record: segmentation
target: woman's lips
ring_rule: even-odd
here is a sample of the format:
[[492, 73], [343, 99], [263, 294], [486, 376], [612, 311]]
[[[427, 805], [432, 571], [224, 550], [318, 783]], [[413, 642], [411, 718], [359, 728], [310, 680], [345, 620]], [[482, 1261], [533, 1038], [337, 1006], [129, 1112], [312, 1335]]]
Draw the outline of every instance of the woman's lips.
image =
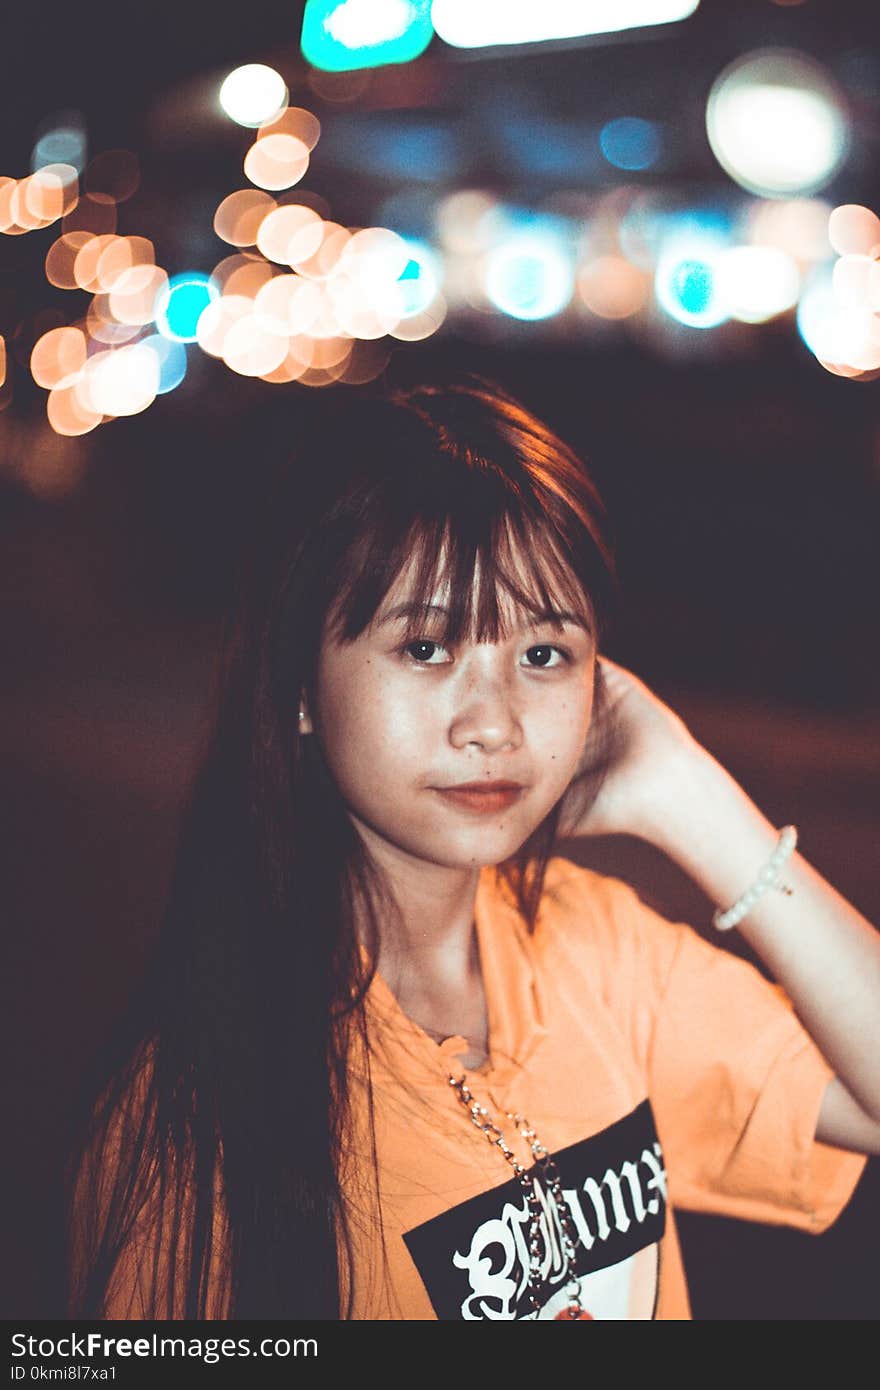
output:
[[521, 786], [509, 786], [485, 790], [481, 788], [437, 788], [439, 794], [454, 805], [468, 812], [479, 815], [494, 814], [509, 808], [522, 794], [525, 789]]

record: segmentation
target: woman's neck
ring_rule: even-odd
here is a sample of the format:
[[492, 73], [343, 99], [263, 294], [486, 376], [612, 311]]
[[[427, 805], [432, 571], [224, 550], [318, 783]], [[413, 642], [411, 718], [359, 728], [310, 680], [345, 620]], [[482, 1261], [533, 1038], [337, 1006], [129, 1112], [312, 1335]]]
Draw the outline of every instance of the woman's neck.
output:
[[377, 963], [379, 972], [406, 1014], [436, 1040], [459, 1034], [471, 1042], [471, 1058], [484, 1056], [487, 1048], [487, 1013], [474, 915], [480, 868], [460, 869], [413, 860], [392, 851], [385, 843], [376, 847], [368, 841], [369, 848], [387, 877], [399, 910], [383, 926]]

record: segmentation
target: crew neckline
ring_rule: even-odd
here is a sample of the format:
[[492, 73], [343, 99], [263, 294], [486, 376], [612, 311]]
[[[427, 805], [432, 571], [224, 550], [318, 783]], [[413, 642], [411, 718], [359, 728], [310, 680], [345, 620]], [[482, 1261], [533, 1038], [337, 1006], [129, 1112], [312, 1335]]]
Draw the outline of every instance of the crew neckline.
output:
[[382, 1036], [401, 1042], [396, 1052], [430, 1067], [431, 1071], [462, 1072], [505, 1087], [525, 1067], [546, 1034], [531, 939], [513, 899], [494, 865], [481, 869], [474, 901], [474, 920], [488, 1016], [488, 1057], [478, 1068], [465, 1068], [459, 1058], [469, 1050], [469, 1041], [461, 1035], [452, 1035], [438, 1042], [406, 1014], [387, 982], [377, 970], [366, 997], [369, 1005], [387, 1027]]

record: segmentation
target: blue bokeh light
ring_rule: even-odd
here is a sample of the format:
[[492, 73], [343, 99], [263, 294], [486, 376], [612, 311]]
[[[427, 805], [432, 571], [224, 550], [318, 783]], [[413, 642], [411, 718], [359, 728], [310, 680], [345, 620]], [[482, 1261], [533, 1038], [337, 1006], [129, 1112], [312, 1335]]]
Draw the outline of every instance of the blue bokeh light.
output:
[[502, 312], [520, 320], [533, 321], [553, 317], [569, 304], [574, 290], [574, 273], [572, 263], [564, 248], [551, 237], [533, 233], [522, 233], [496, 248], [489, 256], [485, 289], [489, 298]]
[[171, 278], [157, 296], [155, 320], [158, 331], [166, 338], [182, 343], [196, 341], [198, 321], [207, 306], [219, 296], [219, 290], [209, 276], [201, 272], [184, 272]]
[[606, 160], [615, 167], [627, 171], [638, 171], [652, 167], [658, 160], [662, 151], [662, 140], [659, 126], [654, 122], [636, 117], [619, 117], [605, 124], [600, 132], [599, 141], [602, 152]]
[[142, 341], [153, 350], [159, 361], [159, 383], [156, 394], [165, 394], [176, 388], [184, 379], [187, 369], [187, 351], [182, 341], [168, 338], [160, 333], [154, 333]]
[[676, 321], [690, 327], [705, 329], [717, 326], [729, 318], [728, 306], [719, 289], [716, 261], [721, 248], [711, 244], [685, 243], [675, 246], [667, 247], [660, 258], [655, 277], [655, 291], [659, 304]]
[[434, 250], [425, 243], [415, 238], [403, 238], [411, 257], [398, 278], [401, 287], [404, 306], [404, 316], [408, 318], [423, 312], [437, 295], [442, 277], [439, 258]]

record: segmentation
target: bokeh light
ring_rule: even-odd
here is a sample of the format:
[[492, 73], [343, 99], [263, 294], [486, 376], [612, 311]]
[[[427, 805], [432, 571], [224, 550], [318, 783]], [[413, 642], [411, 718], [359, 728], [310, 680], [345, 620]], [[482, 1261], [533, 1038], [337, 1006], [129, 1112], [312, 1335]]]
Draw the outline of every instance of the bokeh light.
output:
[[132, 267], [118, 277], [110, 294], [108, 306], [113, 318], [118, 324], [141, 327], [150, 323], [155, 317], [157, 301], [168, 292], [168, 276], [164, 269], [155, 265], [141, 264]]
[[304, 56], [314, 67], [330, 72], [343, 72], [353, 69], [408, 62], [422, 53], [433, 38], [430, 0], [307, 0], [302, 24], [301, 47]]
[[156, 332], [143, 339], [142, 344], [153, 352], [157, 359], [159, 372], [156, 394], [166, 394], [181, 384], [186, 374], [188, 362], [186, 349], [182, 342], [170, 339]]
[[117, 242], [116, 234], [104, 234], [106, 235], [89, 236], [77, 253], [73, 266], [73, 276], [77, 287], [88, 292], [99, 292], [102, 287], [98, 279], [98, 268], [102, 255]]
[[570, 302], [574, 287], [574, 270], [568, 255], [552, 236], [533, 233], [513, 237], [489, 253], [484, 287], [490, 301], [505, 314], [521, 320], [531, 321], [545, 319], [561, 312]]
[[831, 245], [839, 254], [858, 254], [880, 259], [880, 218], [868, 208], [857, 204], [845, 204], [832, 209], [828, 219], [828, 238]]
[[32, 351], [30, 361], [31, 374], [38, 385], [47, 389], [66, 386], [74, 382], [85, 365], [87, 354], [87, 344], [85, 334], [75, 326], [53, 328], [38, 339]]
[[238, 190], [228, 195], [219, 205], [215, 213], [213, 226], [217, 236], [231, 245], [244, 247], [255, 245], [264, 219], [277, 205], [275, 199], [267, 192], [251, 188]]
[[160, 364], [157, 356], [145, 342], [100, 351], [88, 359], [84, 370], [73, 388], [76, 398], [84, 411], [116, 418], [140, 413], [151, 405], [157, 394], [160, 376]]
[[305, 143], [294, 135], [280, 134], [266, 134], [257, 139], [246, 154], [243, 167], [247, 178], [259, 188], [275, 191], [291, 187], [303, 177], [309, 167], [309, 150]]
[[441, 260], [429, 245], [419, 239], [403, 238], [407, 259], [398, 277], [402, 314], [405, 319], [413, 318], [423, 315], [439, 294], [442, 277]]
[[323, 238], [323, 221], [313, 209], [298, 204], [291, 204], [276, 208], [265, 215], [259, 227], [256, 242], [259, 250], [270, 260], [282, 265], [292, 265], [298, 261], [308, 260], [318, 249]]
[[747, 54], [726, 68], [715, 81], [708, 100], [706, 118], [708, 138], [715, 157], [731, 178], [749, 191], [770, 197], [813, 192], [826, 185], [845, 159], [849, 140], [848, 120], [838, 92], [820, 65], [805, 55], [785, 49], [767, 49]]
[[287, 105], [288, 93], [284, 79], [275, 69], [263, 64], [247, 64], [233, 70], [224, 80], [219, 91], [219, 102], [225, 113], [238, 124], [250, 128], [256, 128], [274, 120]]
[[[241, 257], [237, 266], [228, 265], [224, 267], [224, 282], [221, 292], [233, 296], [242, 296], [253, 300], [264, 286], [276, 276], [275, 268], [260, 257]], [[218, 284], [216, 271], [212, 275], [213, 283]], [[232, 258], [226, 258], [231, 262]]]
[[655, 292], [659, 305], [677, 322], [693, 328], [706, 329], [719, 325], [729, 317], [727, 306], [720, 292], [717, 265], [721, 248], [711, 242], [694, 239], [668, 245], [662, 252], [655, 275]]
[[198, 319], [197, 328], [197, 341], [202, 350], [209, 355], [218, 358], [223, 358], [225, 340], [228, 333], [238, 320], [253, 313], [254, 301], [247, 297], [224, 294], [210, 302]]
[[436, 220], [437, 233], [442, 244], [449, 252], [463, 256], [488, 249], [491, 244], [490, 215], [498, 206], [497, 201], [493, 196], [480, 190], [463, 190], [451, 194], [441, 199], [437, 207]]
[[546, 42], [555, 39], [568, 39], [684, 20], [698, 8], [699, 0], [585, 0], [581, 4], [568, 0], [541, 0], [537, 3], [507, 0], [435, 0], [432, 6], [433, 25], [438, 35], [448, 44], [464, 48]]
[[53, 163], [40, 167], [23, 183], [25, 204], [29, 213], [40, 221], [41, 225], [48, 225], [76, 208], [79, 197], [79, 180], [77, 171], [71, 164]]
[[275, 370], [284, 362], [288, 351], [287, 340], [284, 336], [267, 331], [256, 317], [254, 312], [240, 316], [229, 328], [224, 339], [222, 359], [230, 369], [241, 375], [258, 377]]
[[85, 169], [87, 144], [85, 123], [82, 114], [74, 109], [54, 113], [43, 122], [32, 151], [31, 162], [32, 172], [48, 164], [59, 162], [73, 166], [79, 175]]
[[869, 256], [858, 254], [847, 254], [840, 257], [834, 266], [832, 274], [832, 286], [836, 300], [843, 308], [870, 308], [870, 292], [872, 272], [877, 263]]
[[116, 236], [105, 247], [98, 260], [95, 277], [101, 290], [106, 293], [118, 290], [131, 293], [136, 292], [139, 286], [149, 281], [151, 268], [155, 266], [155, 249], [150, 239], [138, 236]]
[[199, 319], [213, 299], [217, 298], [219, 291], [209, 276], [199, 272], [185, 272], [172, 277], [160, 292], [156, 302], [155, 320], [159, 332], [167, 337], [182, 342], [197, 341]]
[[318, 142], [321, 130], [320, 120], [311, 112], [301, 107], [287, 107], [274, 118], [260, 127], [257, 138], [275, 134], [284, 134], [293, 136], [302, 142], [308, 151], [312, 150]]
[[822, 199], [794, 199], [754, 203], [748, 217], [748, 238], [752, 245], [775, 247], [787, 253], [799, 266], [804, 267], [826, 258], [831, 248], [828, 238], [828, 224], [831, 205]]
[[632, 316], [644, 308], [649, 298], [651, 283], [649, 274], [619, 255], [604, 255], [588, 261], [578, 270], [577, 287], [580, 298], [588, 309], [600, 318], [611, 320], [621, 320]]
[[800, 287], [800, 277], [797, 265], [784, 251], [772, 247], [738, 246], [722, 250], [715, 267], [718, 292], [731, 317], [743, 322], [752, 323], [764, 322], [788, 310], [796, 304]]
[[103, 416], [102, 412], [84, 405], [81, 400], [77, 390], [77, 384], [52, 389], [47, 399], [47, 416], [50, 426], [56, 433], [66, 436], [78, 436], [88, 433], [102, 423]]
[[600, 131], [599, 142], [604, 157], [614, 167], [628, 171], [640, 171], [651, 167], [657, 163], [662, 147], [659, 127], [655, 122], [636, 117], [619, 117], [605, 124]]

